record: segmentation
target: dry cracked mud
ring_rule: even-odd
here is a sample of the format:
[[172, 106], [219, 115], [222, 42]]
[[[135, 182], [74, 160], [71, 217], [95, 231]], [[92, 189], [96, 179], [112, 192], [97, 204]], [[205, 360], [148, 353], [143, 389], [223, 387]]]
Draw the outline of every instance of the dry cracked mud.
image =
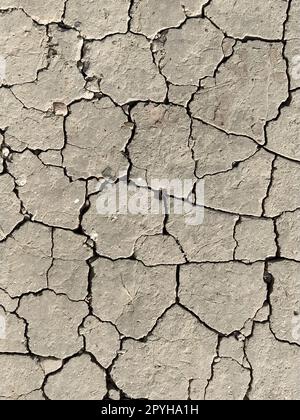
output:
[[0, 400], [115, 400], [119, 399], [212, 400], [300, 400], [300, 0], [48, 0], [0, 0]]

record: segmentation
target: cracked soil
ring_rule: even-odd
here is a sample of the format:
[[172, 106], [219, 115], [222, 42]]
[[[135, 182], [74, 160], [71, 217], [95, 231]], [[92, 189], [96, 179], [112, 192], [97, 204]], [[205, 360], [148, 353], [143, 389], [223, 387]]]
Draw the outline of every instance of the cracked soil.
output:
[[[0, 400], [160, 399], [171, 400], [300, 400], [300, 0], [0, 0]], [[140, 203], [147, 195], [159, 211], [126, 212], [119, 208], [114, 214], [99, 214], [99, 201], [110, 196], [111, 187], [125, 186], [131, 199], [137, 196]], [[186, 223], [182, 214], [166, 210], [185, 203], [189, 214], [202, 210], [202, 223]], [[166, 194], [166, 183], [190, 181], [187, 189]]]

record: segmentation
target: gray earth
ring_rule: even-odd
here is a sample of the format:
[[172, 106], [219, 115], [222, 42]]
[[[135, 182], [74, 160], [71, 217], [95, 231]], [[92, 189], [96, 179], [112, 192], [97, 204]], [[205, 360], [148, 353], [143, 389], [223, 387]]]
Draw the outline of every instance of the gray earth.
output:
[[300, 400], [300, 0], [0, 0], [0, 400], [156, 399], [197, 400]]

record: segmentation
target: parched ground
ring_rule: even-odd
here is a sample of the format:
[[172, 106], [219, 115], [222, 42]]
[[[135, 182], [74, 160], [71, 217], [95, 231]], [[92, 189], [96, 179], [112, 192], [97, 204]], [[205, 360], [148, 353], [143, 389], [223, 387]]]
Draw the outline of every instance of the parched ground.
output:
[[[300, 400], [300, 0], [0, 0], [0, 399], [8, 400], [104, 399], [281, 400]], [[119, 202], [114, 211], [100, 212], [120, 186], [129, 193], [130, 209]], [[187, 185], [185, 189], [166, 190], [168, 182]], [[183, 204], [185, 215], [173, 210]]]

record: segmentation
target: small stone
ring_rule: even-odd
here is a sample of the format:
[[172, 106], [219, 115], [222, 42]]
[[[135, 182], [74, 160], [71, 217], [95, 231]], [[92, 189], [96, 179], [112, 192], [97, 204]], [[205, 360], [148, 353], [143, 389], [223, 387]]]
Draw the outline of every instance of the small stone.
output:
[[121, 398], [120, 391], [114, 389], [110, 389], [109, 392], [109, 398], [112, 400], [121, 400]]
[[66, 104], [59, 102], [54, 102], [53, 104], [53, 108], [54, 114], [60, 116], [64, 116], [68, 115], [68, 108]]
[[2, 158], [6, 159], [7, 158], [8, 158], [10, 154], [10, 150], [6, 147], [5, 147], [1, 149], [1, 152]]
[[90, 236], [93, 241], [97, 242], [99, 236], [98, 233], [94, 232], [92, 232]]

